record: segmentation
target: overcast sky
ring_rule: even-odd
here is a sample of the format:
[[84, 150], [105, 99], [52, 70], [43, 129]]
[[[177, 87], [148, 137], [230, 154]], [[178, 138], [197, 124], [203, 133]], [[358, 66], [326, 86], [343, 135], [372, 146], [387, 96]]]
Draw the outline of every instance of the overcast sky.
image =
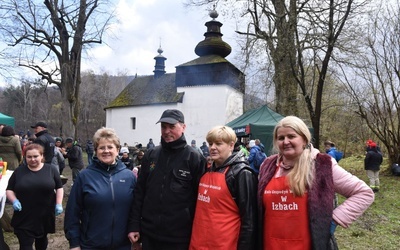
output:
[[[175, 67], [198, 57], [194, 52], [194, 48], [200, 41], [204, 40], [204, 34], [206, 30], [205, 22], [210, 21], [208, 10], [204, 7], [193, 8], [189, 9], [184, 7], [182, 0], [115, 0], [117, 4], [117, 15], [121, 23], [112, 30], [116, 38], [105, 37], [106, 45], [97, 45], [92, 49], [88, 51], [89, 58], [83, 59], [82, 70], [86, 70], [91, 69], [98, 73], [105, 71], [111, 74], [116, 74], [120, 71], [126, 72], [130, 75], [147, 75], [153, 73], [155, 62], [154, 58], [161, 43], [163, 54], [166, 58], [166, 69], [167, 73], [175, 72]], [[221, 16], [216, 19], [223, 23], [222, 30], [223, 35], [223, 40], [228, 43], [233, 47], [235, 46], [233, 24], [225, 23]], [[231, 60], [233, 52], [227, 59]]]

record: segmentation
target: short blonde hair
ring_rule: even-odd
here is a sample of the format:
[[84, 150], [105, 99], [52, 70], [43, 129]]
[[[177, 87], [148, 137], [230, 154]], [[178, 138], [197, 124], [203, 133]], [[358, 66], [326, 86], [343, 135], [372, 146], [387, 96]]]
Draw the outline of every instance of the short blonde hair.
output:
[[120, 146], [120, 140], [118, 136], [117, 135], [115, 130], [111, 128], [102, 127], [96, 131], [93, 137], [93, 144], [96, 151], [99, 144], [100, 139], [105, 139], [111, 141], [117, 148], [119, 152]]
[[209, 144], [218, 140], [221, 140], [225, 142], [225, 143], [229, 143], [231, 142], [235, 143], [237, 139], [236, 135], [232, 128], [231, 128], [227, 126], [215, 126], [207, 133], [206, 138], [206, 139]]

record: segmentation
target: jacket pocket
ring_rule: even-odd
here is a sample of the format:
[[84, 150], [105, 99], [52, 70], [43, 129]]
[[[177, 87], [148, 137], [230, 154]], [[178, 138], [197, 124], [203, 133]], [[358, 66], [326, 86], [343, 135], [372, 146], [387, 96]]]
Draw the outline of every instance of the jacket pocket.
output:
[[189, 170], [185, 169], [181, 169], [177, 168], [179, 169], [173, 169], [172, 173], [173, 173], [172, 179], [171, 182], [170, 187], [173, 192], [176, 192], [181, 193], [186, 192], [191, 189], [192, 181], [192, 176]]

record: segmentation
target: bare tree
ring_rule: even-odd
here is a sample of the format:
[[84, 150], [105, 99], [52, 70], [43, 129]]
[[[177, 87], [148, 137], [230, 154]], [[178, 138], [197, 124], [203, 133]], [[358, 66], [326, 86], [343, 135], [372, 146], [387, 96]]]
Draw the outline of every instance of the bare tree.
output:
[[51, 0], [38, 1], [32, 0], [27, 1], [17, 0], [3, 0], [0, 4], [0, 13], [2, 20], [0, 27], [0, 33], [4, 41], [15, 49], [9, 54], [14, 56], [20, 66], [33, 70], [44, 80], [49, 84], [56, 84], [60, 89], [63, 99], [69, 103], [69, 114], [75, 137], [77, 134], [77, 128], [80, 109], [79, 94], [81, 82], [81, 60], [84, 47], [98, 43], [102, 43], [102, 38], [113, 17], [113, 13], [110, 13], [108, 1], [94, 0], [65, 1]]
[[257, 0], [242, 1], [228, 0], [188, 0], [187, 2], [192, 5], [219, 4], [219, 8], [224, 5], [233, 11], [235, 15], [243, 26], [239, 26], [237, 33], [247, 37], [246, 45], [242, 48], [247, 55], [253, 51], [253, 46], [264, 48], [264, 64], [272, 64], [274, 68], [273, 80], [275, 89], [275, 103], [276, 111], [285, 115], [299, 115], [299, 107], [298, 103], [300, 95], [304, 99], [310, 120], [314, 129], [315, 145], [319, 146], [319, 138], [322, 107], [322, 99], [326, 77], [330, 74], [330, 63], [334, 54], [334, 49], [340, 46], [340, 39], [348, 21], [352, 18], [356, 18], [358, 9], [365, 5], [365, 1], [347, 0], [273, 0], [269, 1]]
[[370, 19], [365, 21], [368, 25], [364, 31], [364, 38], [358, 40], [358, 46], [366, 53], [355, 55], [351, 63], [351, 67], [343, 67], [342, 79], [346, 83], [354, 101], [357, 105], [356, 113], [361, 117], [369, 128], [385, 146], [388, 152], [388, 156], [391, 163], [398, 162], [400, 154], [400, 62], [400, 3], [385, 2], [387, 3], [377, 12], [370, 16]]

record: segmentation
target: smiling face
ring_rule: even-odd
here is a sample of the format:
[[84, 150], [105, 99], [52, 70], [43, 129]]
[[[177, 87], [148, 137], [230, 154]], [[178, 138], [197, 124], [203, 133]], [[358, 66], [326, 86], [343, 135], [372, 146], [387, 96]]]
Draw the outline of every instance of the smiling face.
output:
[[163, 122], [161, 124], [161, 135], [165, 142], [167, 142], [167, 143], [175, 141], [181, 137], [185, 130], [186, 126], [185, 124], [179, 122], [175, 124], [171, 124]]
[[96, 155], [100, 161], [108, 165], [115, 163], [116, 158], [118, 155], [119, 150], [118, 146], [114, 144], [111, 140], [103, 138], [102, 138], [98, 140], [98, 145], [96, 149]]
[[306, 140], [293, 129], [288, 127], [281, 127], [277, 130], [276, 137], [276, 141], [278, 145], [279, 151], [282, 155], [283, 155], [284, 159], [292, 160], [296, 160], [302, 153], [307, 143]]

